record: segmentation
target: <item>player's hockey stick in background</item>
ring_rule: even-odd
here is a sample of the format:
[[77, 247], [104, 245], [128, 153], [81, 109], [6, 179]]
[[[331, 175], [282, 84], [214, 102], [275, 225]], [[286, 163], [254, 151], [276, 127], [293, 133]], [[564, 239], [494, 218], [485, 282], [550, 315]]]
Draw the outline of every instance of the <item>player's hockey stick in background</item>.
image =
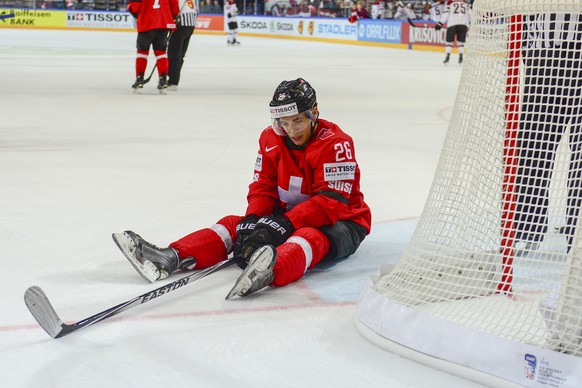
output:
[[429, 25], [425, 23], [424, 25], [420, 25], [416, 24], [409, 18], [407, 18], [407, 20], [410, 25], [411, 26], [417, 28], [435, 28], [435, 25]]
[[144, 85], [148, 83], [151, 79], [157, 67], [157, 63], [156, 63], [151, 71], [150, 75], [145, 79], [144, 79], [143, 83]]
[[66, 324], [61, 320], [52, 306], [46, 295], [40, 287], [36, 286], [29, 287], [24, 294], [24, 300], [28, 308], [41, 327], [53, 338], [59, 338], [86, 327], [94, 324], [137, 306], [182, 287], [187, 284], [203, 278], [211, 274], [236, 263], [237, 259], [233, 258], [222, 261], [215, 265], [193, 273], [182, 278], [117, 305], [99, 313], [75, 323], [70, 324]]
[[420, 27], [414, 23], [411, 19], [412, 18], [407, 18], [408, 23], [413, 27]]
[[0, 20], [8, 19], [11, 18], [15, 17], [15, 14], [13, 13], [10, 13], [6, 14], [0, 14]]

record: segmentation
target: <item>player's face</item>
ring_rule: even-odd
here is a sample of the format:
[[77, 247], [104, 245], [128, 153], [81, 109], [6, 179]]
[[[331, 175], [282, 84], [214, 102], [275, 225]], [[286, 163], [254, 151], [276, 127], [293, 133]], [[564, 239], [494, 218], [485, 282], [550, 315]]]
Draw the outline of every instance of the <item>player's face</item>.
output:
[[307, 116], [305, 112], [303, 112], [296, 115], [284, 117], [279, 119], [279, 125], [285, 132], [293, 143], [298, 146], [302, 146], [306, 144], [309, 140], [311, 136], [311, 119]]

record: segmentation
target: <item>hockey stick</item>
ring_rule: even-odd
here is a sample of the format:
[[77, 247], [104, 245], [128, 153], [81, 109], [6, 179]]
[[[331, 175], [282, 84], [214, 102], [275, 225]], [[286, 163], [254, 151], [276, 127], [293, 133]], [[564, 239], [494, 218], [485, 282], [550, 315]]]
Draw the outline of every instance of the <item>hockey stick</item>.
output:
[[413, 27], [420, 27], [414, 23], [411, 19], [412, 18], [407, 18], [408, 23]]
[[15, 17], [15, 14], [13, 13], [7, 13], [9, 14], [4, 14], [0, 15], [0, 20], [8, 19], [11, 18]]
[[425, 24], [421, 26], [421, 25], [416, 24], [409, 18], [407, 18], [407, 20], [410, 25], [411, 26], [415, 28], [432, 28], [434, 29], [436, 25], [429, 25], [425, 23]]
[[63, 323], [52, 306], [45, 293], [40, 287], [36, 286], [29, 287], [24, 294], [24, 301], [30, 311], [41, 327], [53, 338], [59, 338], [116, 315], [131, 308], [138, 306], [177, 289], [187, 284], [203, 278], [211, 274], [236, 263], [237, 259], [233, 258], [222, 261], [215, 265], [194, 273], [117, 305], [99, 313], [75, 323], [71, 324], [67, 324]]
[[151, 79], [157, 67], [157, 63], [156, 63], [151, 71], [150, 75], [145, 79], [144, 79], [143, 83], [144, 85], [148, 83]]

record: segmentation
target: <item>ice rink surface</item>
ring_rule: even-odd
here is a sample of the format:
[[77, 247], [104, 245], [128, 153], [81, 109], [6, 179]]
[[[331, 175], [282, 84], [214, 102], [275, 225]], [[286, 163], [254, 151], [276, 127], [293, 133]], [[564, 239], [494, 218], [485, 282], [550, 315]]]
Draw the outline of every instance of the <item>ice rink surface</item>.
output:
[[[0, 249], [2, 294], [0, 298], [0, 381], [4, 388], [179, 387], [477, 387], [473, 383], [376, 348], [358, 333], [354, 321], [358, 295], [379, 264], [398, 261], [423, 208], [445, 135], [461, 72], [459, 65], [442, 66], [443, 53], [242, 37], [241, 47], [226, 47], [226, 37], [195, 34], [184, 66], [179, 91], [158, 96], [154, 81], [147, 84], [143, 95], [132, 95], [130, 85], [134, 82], [135, 33], [13, 30], [0, 28]], [[375, 217], [372, 232], [355, 255], [332, 266], [317, 268], [298, 282], [280, 289], [269, 289], [243, 299], [223, 300], [241, 270], [231, 267], [98, 324], [57, 340], [51, 338], [38, 326], [23, 302], [24, 290], [33, 284], [43, 288], [63, 321], [74, 323], [159, 286], [145, 283], [114, 246], [110, 233], [129, 229], [162, 246], [194, 230], [211, 225], [226, 214], [244, 214], [260, 131], [269, 124], [267, 104], [280, 80], [304, 77], [317, 89], [321, 117], [337, 123], [354, 138], [362, 176], [362, 189]]]

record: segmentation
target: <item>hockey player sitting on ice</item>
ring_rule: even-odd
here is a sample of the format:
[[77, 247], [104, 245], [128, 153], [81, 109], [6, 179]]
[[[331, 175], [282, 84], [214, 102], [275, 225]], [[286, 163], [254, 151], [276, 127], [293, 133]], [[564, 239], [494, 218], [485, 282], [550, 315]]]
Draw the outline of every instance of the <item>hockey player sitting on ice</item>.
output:
[[463, 63], [464, 46], [471, 19], [471, 9], [465, 0], [449, 0], [446, 5], [441, 19], [435, 27], [435, 30], [440, 30], [445, 23], [447, 26], [445, 42], [445, 50], [446, 56], [444, 61], [445, 65], [449, 62], [454, 42], [456, 36], [459, 55], [459, 64]]
[[249, 187], [245, 216], [227, 215], [211, 227], [196, 231], [170, 244], [168, 248], [158, 248], [131, 231], [113, 234], [113, 238], [129, 261], [148, 282], [166, 278], [175, 271], [206, 268], [226, 259], [231, 252], [244, 270], [226, 298], [248, 295], [267, 286], [284, 286], [301, 278], [307, 270], [314, 267], [323, 260], [333, 260], [353, 254], [370, 231], [371, 213], [360, 190], [360, 171], [356, 160], [353, 140], [334, 123], [320, 119], [315, 90], [303, 78], [281, 82], [276, 89], [270, 104], [272, 124], [261, 132], [253, 179]]
[[127, 9], [133, 16], [137, 18], [137, 25], [138, 35], [137, 39], [136, 76], [136, 80], [132, 87], [135, 93], [142, 93], [144, 82], [144, 76], [147, 65], [150, 46], [152, 46], [155, 54], [159, 78], [159, 82], [157, 87], [161, 94], [166, 94], [167, 86], [167, 77], [169, 65], [167, 55], [168, 31], [176, 28], [175, 19], [179, 12], [178, 2], [174, 0], [131, 0], [127, 5]]
[[240, 42], [237, 40], [238, 36], [238, 27], [237, 16], [239, 12], [237, 6], [236, 1], [232, 0], [228, 0], [225, 4], [224, 9], [225, 18], [227, 23], [227, 45], [240, 45]]

